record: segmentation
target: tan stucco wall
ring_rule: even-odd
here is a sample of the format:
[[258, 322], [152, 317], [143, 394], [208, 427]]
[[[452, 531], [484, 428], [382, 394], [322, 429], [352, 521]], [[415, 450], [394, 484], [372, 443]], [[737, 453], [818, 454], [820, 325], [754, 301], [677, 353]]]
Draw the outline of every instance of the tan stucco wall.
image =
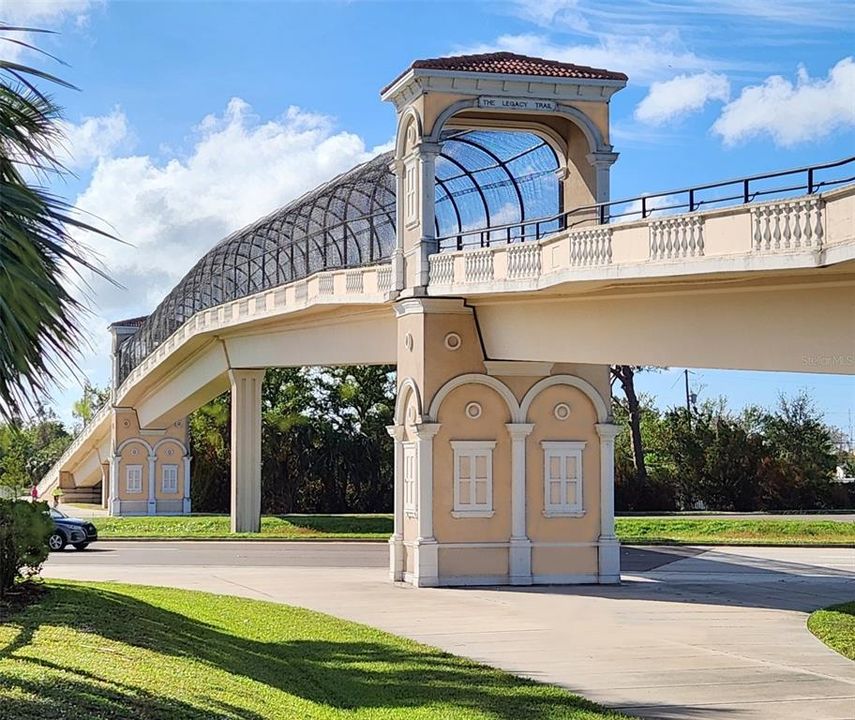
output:
[[[118, 473], [118, 498], [123, 501], [147, 501], [149, 496], [149, 482], [155, 481], [155, 499], [179, 500], [184, 496], [184, 457], [187, 438], [186, 420], [179, 420], [162, 429], [141, 431], [136, 413], [132, 409], [120, 408], [114, 412], [114, 436], [116, 449], [124, 445], [119, 453], [120, 457]], [[177, 464], [178, 493], [163, 494], [161, 490], [161, 468], [163, 464]], [[140, 493], [127, 493], [126, 469], [127, 465], [140, 465], [142, 473], [142, 485]], [[154, 448], [157, 443], [161, 443], [156, 452], [155, 475], [153, 479], [149, 477], [149, 448]], [[161, 442], [168, 437], [175, 442]]]
[[532, 572], [533, 576], [556, 575], [596, 575], [598, 571], [598, 549], [594, 547], [539, 547], [535, 546], [532, 551]]
[[440, 578], [493, 577], [506, 577], [508, 573], [508, 550], [504, 548], [444, 548], [440, 546], [438, 553]]

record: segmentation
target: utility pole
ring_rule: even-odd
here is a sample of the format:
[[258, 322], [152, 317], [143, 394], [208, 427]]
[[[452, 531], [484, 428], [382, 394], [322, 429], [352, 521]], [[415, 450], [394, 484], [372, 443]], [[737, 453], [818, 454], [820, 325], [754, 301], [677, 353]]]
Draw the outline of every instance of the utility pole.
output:
[[688, 417], [691, 418], [691, 399], [689, 385], [689, 373], [688, 369], [684, 369], [685, 384], [686, 406]]

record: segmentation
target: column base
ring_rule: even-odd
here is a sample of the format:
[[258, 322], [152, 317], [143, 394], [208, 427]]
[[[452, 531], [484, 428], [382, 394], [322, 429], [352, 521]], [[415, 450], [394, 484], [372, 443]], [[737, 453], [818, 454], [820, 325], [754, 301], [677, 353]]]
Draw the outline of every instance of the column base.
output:
[[389, 539], [389, 548], [390, 558], [389, 576], [391, 580], [397, 582], [402, 581], [404, 576], [403, 559], [403, 541], [401, 536], [392, 535]]
[[117, 498], [111, 498], [109, 502], [109, 506], [108, 511], [110, 516], [121, 516], [121, 500]]
[[149, 500], [147, 504], [147, 515], [157, 515], [157, 506], [155, 500]]
[[599, 538], [598, 559], [598, 569], [599, 575], [598, 580], [599, 584], [618, 584], [621, 582], [620, 569], [620, 543], [616, 537], [612, 536], [603, 536]]
[[416, 587], [436, 587], [438, 583], [438, 544], [434, 538], [428, 539], [418, 539], [412, 548], [414, 557], [413, 566], [413, 572], [408, 581]]
[[511, 538], [509, 552], [509, 581], [511, 585], [531, 585], [533, 581], [531, 569], [532, 563], [532, 549], [531, 541], [527, 538]]
[[188, 497], [183, 499], [182, 512], [185, 514], [191, 514], [191, 501]]

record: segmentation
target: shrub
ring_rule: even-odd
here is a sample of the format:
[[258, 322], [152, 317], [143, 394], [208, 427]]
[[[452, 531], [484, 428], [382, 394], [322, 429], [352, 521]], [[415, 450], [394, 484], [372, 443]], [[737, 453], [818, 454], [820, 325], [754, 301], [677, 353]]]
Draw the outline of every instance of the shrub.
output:
[[0, 599], [11, 589], [18, 578], [31, 576], [38, 573], [49, 552], [47, 541], [53, 526], [48, 514], [47, 503], [15, 500], [0, 500]]

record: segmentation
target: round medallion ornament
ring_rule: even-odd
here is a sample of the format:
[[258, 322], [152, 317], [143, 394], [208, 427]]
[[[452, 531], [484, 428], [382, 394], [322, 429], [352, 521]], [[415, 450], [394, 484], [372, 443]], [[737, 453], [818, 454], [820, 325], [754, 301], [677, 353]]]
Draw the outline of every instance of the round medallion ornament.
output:
[[460, 335], [454, 332], [446, 334], [444, 341], [445, 346], [448, 350], [455, 351], [459, 349], [462, 345], [462, 341]]
[[131, 425], [130, 424], [129, 420], [124, 420], [122, 424], [123, 426], [123, 427], [127, 428]]
[[174, 455], [174, 449], [170, 448], [168, 448], [166, 452], [167, 457], [168, 456], [170, 456]]
[[415, 408], [411, 406], [407, 410], [406, 416], [409, 423], [412, 424], [415, 422], [416, 416]]
[[556, 419], [560, 421], [564, 421], [568, 419], [570, 415], [570, 406], [566, 403], [561, 402], [555, 405], [553, 412]]
[[466, 405], [465, 410], [465, 415], [470, 419], [478, 419], [482, 414], [482, 408], [480, 404], [476, 402], [471, 402]]
[[408, 351], [412, 351], [414, 346], [414, 342], [412, 334], [408, 332], [404, 338], [404, 346]]
[[132, 450], [131, 448], [131, 455], [133, 456], [137, 456], [139, 452], [137, 448], [133, 448]]
[[175, 422], [175, 427], [180, 427], [182, 426], [182, 422], [183, 421], [179, 420]]

